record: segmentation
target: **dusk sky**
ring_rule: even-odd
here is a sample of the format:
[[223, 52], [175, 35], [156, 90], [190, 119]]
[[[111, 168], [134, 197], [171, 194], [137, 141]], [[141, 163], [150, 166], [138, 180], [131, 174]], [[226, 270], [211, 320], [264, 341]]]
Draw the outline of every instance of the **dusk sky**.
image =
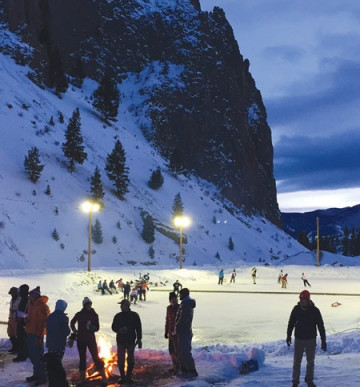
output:
[[203, 11], [211, 11], [215, 5], [223, 8], [232, 27], [242, 55], [250, 60], [250, 70], [261, 93], [266, 107], [274, 146], [274, 166], [277, 183], [279, 207], [283, 211], [310, 211], [314, 209], [355, 205], [360, 203], [360, 14], [360, 2], [356, 0], [270, 0], [200, 0]]

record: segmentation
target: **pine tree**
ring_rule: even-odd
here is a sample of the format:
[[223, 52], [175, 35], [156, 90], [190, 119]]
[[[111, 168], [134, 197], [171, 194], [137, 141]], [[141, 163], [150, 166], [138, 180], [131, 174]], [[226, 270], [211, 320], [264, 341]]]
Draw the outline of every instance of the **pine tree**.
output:
[[34, 183], [36, 183], [39, 179], [41, 175], [41, 173], [44, 167], [44, 165], [40, 163], [39, 152], [38, 148], [34, 147], [32, 147], [28, 152], [27, 156], [25, 156], [24, 165], [26, 171], [28, 175], [30, 180]]
[[85, 73], [83, 67], [83, 61], [80, 59], [82, 58], [77, 58], [76, 63], [73, 69], [72, 76], [73, 74], [73, 78], [72, 82], [76, 87], [81, 88], [85, 77]]
[[154, 259], [155, 255], [155, 251], [153, 245], [151, 245], [148, 250], [149, 257], [152, 259]]
[[234, 250], [234, 244], [232, 238], [233, 237], [229, 237], [228, 246], [229, 250], [232, 251]]
[[50, 185], [47, 185], [45, 192], [46, 195], [50, 196], [51, 194], [51, 190]]
[[48, 66], [48, 72], [47, 85], [50, 87], [56, 87], [56, 93], [62, 93], [66, 91], [68, 87], [68, 82], [66, 76], [64, 72], [63, 65], [59, 49], [56, 45], [55, 47], [50, 50], [48, 57], [49, 61]]
[[112, 78], [109, 72], [106, 72], [102, 79], [100, 80], [99, 87], [94, 91], [93, 96], [93, 107], [101, 113], [104, 120], [107, 121], [108, 119], [112, 120], [116, 120], [119, 105], [120, 101], [120, 94], [117, 85], [116, 81]]
[[91, 182], [90, 180], [91, 185], [90, 189], [92, 196], [91, 194], [92, 199], [98, 203], [103, 207], [103, 199], [105, 194], [103, 188], [100, 171], [98, 167], [96, 166], [94, 173], [91, 177]]
[[177, 193], [174, 198], [173, 204], [172, 207], [172, 215], [174, 219], [177, 216], [182, 216], [183, 214], [184, 209], [180, 193]]
[[149, 181], [148, 184], [149, 187], [155, 190], [159, 189], [163, 184], [164, 180], [160, 167], [156, 167], [158, 168], [154, 171], [152, 173]]
[[212, 223], [215, 224], [217, 223], [217, 218], [216, 220], [215, 214], [212, 219]]
[[92, 225], [92, 240], [95, 242], [93, 243], [99, 244], [103, 243], [103, 238], [102, 227], [100, 222], [97, 218], [93, 227]]
[[55, 241], [58, 241], [60, 238], [58, 233], [55, 227], [52, 233], [52, 236]]
[[126, 159], [125, 152], [121, 143], [118, 139], [112, 152], [113, 153], [108, 154], [105, 169], [107, 173], [108, 179], [112, 180], [116, 190], [116, 194], [119, 199], [124, 200], [124, 196], [128, 191], [128, 186], [130, 181], [128, 176], [129, 170], [126, 164]]
[[70, 119], [65, 135], [66, 141], [62, 145], [62, 149], [66, 158], [69, 160], [69, 165], [68, 170], [72, 173], [75, 169], [75, 163], [83, 164], [87, 157], [87, 153], [84, 151], [83, 140], [81, 133], [81, 124], [80, 113], [79, 108], [76, 108], [73, 113], [72, 117]]
[[144, 220], [143, 230], [142, 233], [142, 237], [146, 243], [153, 243], [155, 239], [155, 226], [153, 220], [153, 218], [149, 215], [147, 215]]
[[215, 255], [215, 258], [221, 261], [221, 258], [219, 252], [217, 251]]

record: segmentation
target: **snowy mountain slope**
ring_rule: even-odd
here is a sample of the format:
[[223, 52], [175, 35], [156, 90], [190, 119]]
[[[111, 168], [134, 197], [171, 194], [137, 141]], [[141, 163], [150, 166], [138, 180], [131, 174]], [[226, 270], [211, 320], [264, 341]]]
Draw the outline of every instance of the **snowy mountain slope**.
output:
[[[1, 55], [0, 125], [1, 129], [0, 177], [1, 181], [0, 210], [0, 241], [1, 267], [85, 267], [86, 262], [78, 261], [87, 248], [88, 216], [79, 210], [80, 203], [89, 196], [91, 175], [97, 165], [100, 169], [105, 192], [105, 209], [92, 217], [94, 221], [98, 218], [102, 226], [104, 241], [100, 246], [93, 243], [93, 265], [102, 266], [124, 264], [128, 262], [177, 265], [179, 247], [174, 241], [157, 232], [154, 244], [155, 260], [150, 260], [148, 253], [149, 245], [142, 240], [141, 234], [143, 226], [141, 211], [147, 211], [161, 224], [171, 228], [171, 210], [174, 197], [180, 191], [186, 214], [192, 217], [193, 222], [189, 230], [183, 230], [189, 240], [185, 247], [185, 265], [206, 263], [222, 265], [227, 262], [247, 261], [276, 263], [290, 256], [296, 256], [300, 261], [315, 262], [313, 256], [282, 231], [263, 218], [247, 218], [226, 203], [211, 184], [193, 177], [176, 179], [168, 171], [165, 161], [149, 146], [138, 126], [147, 119], [139, 113], [142, 100], [140, 84], [145, 83], [142, 77], [147, 77], [146, 84], [155, 84], [160, 76], [156, 64], [136, 76], [130, 75], [120, 86], [122, 100], [116, 124], [110, 127], [101, 122], [91, 105], [91, 95], [96, 86], [95, 82], [87, 80], [81, 90], [72, 87], [60, 100], [52, 91], [40, 89], [27, 78], [28, 68], [19, 66], [6, 56]], [[130, 172], [130, 190], [124, 202], [113, 196], [111, 183], [104, 172], [106, 156], [112, 151], [116, 139], [120, 140], [124, 147]], [[68, 172], [61, 148], [68, 120], [77, 106], [80, 110], [82, 134], [88, 159], [72, 173]], [[25, 155], [33, 145], [39, 149], [41, 161], [45, 164], [40, 180], [34, 185], [26, 176], [23, 165]], [[160, 165], [166, 182], [157, 192], [146, 186], [152, 171]], [[232, 252], [227, 248], [229, 237], [233, 240], [235, 248]], [[55, 228], [61, 238], [56, 242], [51, 236]], [[64, 114], [65, 122], [59, 123], [58, 112]], [[51, 196], [44, 193], [49, 184]], [[54, 126], [48, 125], [52, 116], [55, 122]], [[214, 257], [217, 252], [221, 255], [219, 260]], [[232, 211], [234, 215], [225, 209], [224, 204]], [[114, 235], [117, 240], [115, 244], [112, 240]], [[174, 78], [177, 71], [174, 67]]]

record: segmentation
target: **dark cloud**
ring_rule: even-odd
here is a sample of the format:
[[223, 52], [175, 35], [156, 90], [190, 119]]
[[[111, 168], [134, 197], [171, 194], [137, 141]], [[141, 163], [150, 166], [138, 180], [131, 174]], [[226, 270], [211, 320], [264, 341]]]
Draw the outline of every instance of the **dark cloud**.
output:
[[289, 137], [282, 137], [275, 148], [274, 163], [275, 177], [279, 181], [278, 188], [278, 192], [288, 192], [302, 190], [348, 188], [358, 187], [360, 183], [360, 128], [325, 138], [310, 138], [301, 136]]

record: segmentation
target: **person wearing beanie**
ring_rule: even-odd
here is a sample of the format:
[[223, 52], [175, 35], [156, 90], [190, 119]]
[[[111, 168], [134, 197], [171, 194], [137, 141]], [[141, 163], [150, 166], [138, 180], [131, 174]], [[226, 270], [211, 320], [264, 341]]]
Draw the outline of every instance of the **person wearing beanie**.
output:
[[164, 335], [165, 339], [168, 339], [168, 348], [172, 361], [173, 365], [173, 369], [172, 371], [175, 376], [180, 370], [180, 367], [177, 355], [177, 338], [175, 326], [175, 320], [177, 312], [179, 308], [178, 298], [175, 292], [169, 292], [169, 299], [170, 305], [168, 305], [166, 310], [165, 329], [165, 333]]
[[25, 322], [28, 315], [27, 313], [28, 309], [28, 300], [29, 286], [26, 284], [24, 284], [19, 287], [19, 291], [20, 301], [17, 308], [16, 315], [16, 324], [17, 322], [16, 331], [17, 346], [16, 348], [17, 352], [17, 356], [12, 360], [15, 362], [19, 362], [26, 361], [28, 355], [27, 340], [27, 336], [25, 330]]
[[9, 338], [12, 345], [12, 348], [8, 351], [11, 353], [17, 353], [17, 327], [16, 314], [18, 307], [19, 304], [21, 300], [18, 290], [16, 287], [11, 287], [11, 288], [8, 293], [11, 297], [9, 309], [9, 314], [7, 328], [7, 333]]
[[291, 312], [287, 329], [287, 337], [286, 342], [289, 347], [291, 344], [291, 338], [293, 330], [295, 327], [294, 357], [293, 364], [292, 383], [293, 387], [298, 387], [300, 380], [301, 362], [305, 350], [307, 362], [305, 381], [309, 387], [316, 387], [313, 381], [314, 377], [314, 367], [317, 331], [318, 329], [321, 340], [321, 350], [326, 351], [327, 349], [325, 327], [320, 310], [315, 305], [311, 299], [309, 291], [305, 290], [299, 294], [300, 300]]
[[86, 380], [86, 350], [89, 349], [89, 351], [95, 364], [97, 370], [102, 375], [102, 384], [107, 385], [107, 381], [104, 368], [104, 362], [99, 357], [97, 344], [95, 334], [100, 328], [98, 315], [92, 307], [92, 301], [87, 297], [85, 297], [82, 302], [83, 308], [75, 314], [70, 323], [71, 330], [77, 337], [77, 346], [79, 354], [79, 362], [80, 380], [83, 385]]
[[48, 375], [49, 387], [68, 387], [68, 384], [66, 380], [66, 374], [62, 364], [62, 360], [65, 352], [66, 342], [67, 337], [70, 333], [69, 322], [68, 316], [64, 313], [67, 307], [67, 302], [61, 299], [56, 300], [55, 311], [50, 314], [47, 320], [46, 327], [47, 334], [46, 337], [46, 345], [48, 352], [44, 355], [43, 359], [46, 363]]
[[25, 379], [28, 381], [32, 381], [34, 386], [42, 385], [47, 382], [47, 378], [45, 366], [42, 360], [42, 357], [44, 353], [44, 338], [46, 331], [46, 322], [50, 312], [47, 304], [48, 300], [48, 296], [41, 296], [39, 289], [36, 288], [29, 292], [28, 316], [26, 322], [25, 329], [27, 336], [27, 341], [29, 357], [33, 365], [33, 375]]
[[196, 303], [194, 299], [190, 298], [190, 293], [188, 288], [182, 288], [179, 293], [181, 302], [175, 319], [175, 323], [177, 339], [177, 353], [181, 368], [181, 375], [187, 377], [194, 377], [198, 376], [195, 366], [195, 363], [191, 351], [191, 344], [193, 335], [192, 332], [192, 324], [194, 309], [196, 307]]
[[[130, 310], [130, 301], [124, 298], [120, 303], [121, 312], [117, 313], [114, 317], [112, 324], [112, 329], [116, 334], [116, 338], [118, 350], [118, 365], [121, 378], [118, 383], [122, 384], [127, 383], [133, 383], [132, 374], [135, 362], [134, 355], [136, 344], [140, 350], [142, 347], [142, 326], [140, 318], [138, 314]], [[125, 356], [127, 353], [127, 371], [125, 376]]]

